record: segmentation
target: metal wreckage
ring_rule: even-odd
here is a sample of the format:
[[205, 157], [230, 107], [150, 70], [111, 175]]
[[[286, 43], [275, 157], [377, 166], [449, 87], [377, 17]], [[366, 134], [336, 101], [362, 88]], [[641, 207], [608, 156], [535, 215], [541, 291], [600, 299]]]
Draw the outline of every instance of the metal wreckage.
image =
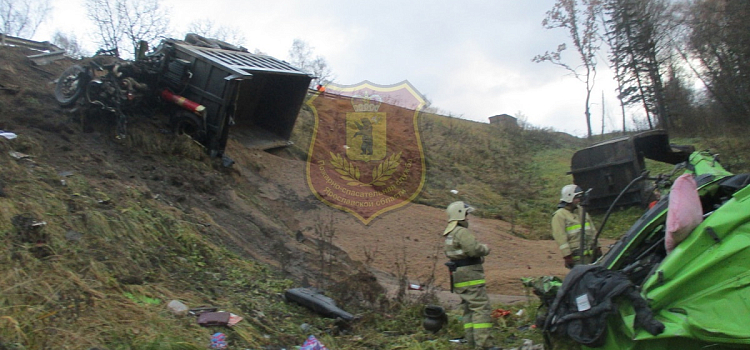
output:
[[99, 108], [115, 115], [118, 139], [125, 136], [128, 119], [137, 116], [152, 118], [164, 115], [168, 117], [168, 124], [175, 133], [188, 135], [201, 144], [212, 157], [221, 157], [227, 166], [234, 162], [224, 155], [230, 128], [234, 136], [249, 148], [268, 149], [287, 145], [295, 122], [313, 76], [271, 56], [250, 53], [244, 48], [194, 34], [187, 34], [185, 40], [165, 39], [150, 54], [144, 41], [134, 61], [122, 60], [115, 50], [100, 50], [95, 55], [67, 68], [56, 81], [55, 98], [64, 107], [85, 106]]
[[[649, 178], [647, 170], [630, 180], [611, 203], [594, 241], [599, 237], [613, 208], [637, 183], [649, 179], [654, 181], [650, 188], [661, 189], [662, 195], [601, 258], [592, 264], [574, 267], [563, 280], [552, 276], [527, 279], [523, 281], [542, 301], [537, 317], [537, 327], [543, 330], [549, 348], [572, 339], [586, 348], [609, 349], [663, 349], [750, 348], [750, 329], [747, 325], [747, 318], [750, 313], [750, 180], [750, 174], [733, 174], [723, 167], [716, 156], [707, 151], [696, 151], [690, 146], [670, 146], [661, 131], [650, 135], [659, 140], [646, 146], [652, 150], [663, 150], [656, 158], [669, 159], [675, 165], [672, 173]], [[633, 152], [634, 158], [609, 164], [619, 166], [630, 162], [641, 165], [644, 152]], [[593, 170], [597, 167], [590, 165], [579, 169]], [[631, 140], [641, 138], [648, 135], [635, 135]], [[595, 147], [612, 147], [611, 143]], [[636, 143], [630, 142], [630, 147], [638, 147]], [[607, 165], [598, 168], [606, 171]]]

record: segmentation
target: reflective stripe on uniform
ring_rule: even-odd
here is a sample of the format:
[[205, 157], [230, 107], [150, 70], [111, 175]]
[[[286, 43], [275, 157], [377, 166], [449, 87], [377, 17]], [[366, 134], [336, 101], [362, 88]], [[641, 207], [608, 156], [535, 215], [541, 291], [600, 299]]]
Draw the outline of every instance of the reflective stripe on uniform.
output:
[[[581, 225], [579, 224], [576, 224], [566, 227], [566, 231], [573, 231], [581, 228]], [[590, 226], [587, 222], [586, 227], [586, 228], [590, 228], [591, 224]]]
[[492, 328], [492, 323], [467, 323], [463, 325], [465, 329], [483, 329]]
[[559, 249], [565, 251], [563, 250], [569, 249], [569, 242], [568, 244], [567, 242], [559, 246]]
[[483, 284], [484, 284], [487, 282], [483, 279], [479, 279], [481, 280], [475, 280], [457, 283], [454, 284], [454, 288], [458, 288], [472, 286]]
[[[578, 251], [573, 251], [572, 254], [574, 260], [579, 260], [580, 258], [580, 253], [579, 255]], [[584, 250], [584, 256], [593, 256], [594, 252], [593, 250]]]

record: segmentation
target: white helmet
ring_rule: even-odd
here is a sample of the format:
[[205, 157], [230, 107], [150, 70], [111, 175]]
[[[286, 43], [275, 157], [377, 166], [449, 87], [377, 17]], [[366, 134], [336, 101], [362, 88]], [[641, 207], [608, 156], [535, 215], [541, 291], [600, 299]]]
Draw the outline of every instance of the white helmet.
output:
[[577, 196], [583, 194], [583, 190], [578, 186], [574, 184], [570, 184], [563, 187], [561, 191], [561, 196], [560, 201], [563, 202], [568, 203], [572, 203], [573, 199]]
[[448, 222], [465, 220], [467, 214], [475, 210], [474, 208], [465, 203], [461, 201], [457, 201], [448, 205], [446, 211], [448, 215]]

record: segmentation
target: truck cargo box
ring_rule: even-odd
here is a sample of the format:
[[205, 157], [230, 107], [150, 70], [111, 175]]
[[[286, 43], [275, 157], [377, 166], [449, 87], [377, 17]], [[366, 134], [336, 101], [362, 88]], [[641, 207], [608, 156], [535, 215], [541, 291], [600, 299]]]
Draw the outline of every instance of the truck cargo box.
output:
[[[663, 130], [652, 130], [599, 143], [578, 151], [573, 156], [571, 160], [571, 172], [575, 183], [585, 190], [592, 189], [589, 195], [589, 210], [606, 210], [614, 200], [635, 178], [639, 177], [646, 168], [644, 158], [671, 164], [675, 164], [686, 161], [694, 150], [693, 146], [676, 146], [669, 143], [668, 134]], [[624, 193], [617, 204], [622, 206], [639, 205], [646, 205], [649, 196], [645, 182], [635, 184]]]
[[179, 92], [181, 96], [205, 106], [205, 145], [212, 156], [222, 156], [229, 136], [236, 139], [249, 148], [258, 149], [268, 149], [287, 145], [298, 114], [313, 77], [283, 61], [269, 56], [240, 51], [196, 46], [183, 41], [167, 39], [166, 44], [173, 47], [174, 62], [184, 62], [192, 74], [185, 92]]

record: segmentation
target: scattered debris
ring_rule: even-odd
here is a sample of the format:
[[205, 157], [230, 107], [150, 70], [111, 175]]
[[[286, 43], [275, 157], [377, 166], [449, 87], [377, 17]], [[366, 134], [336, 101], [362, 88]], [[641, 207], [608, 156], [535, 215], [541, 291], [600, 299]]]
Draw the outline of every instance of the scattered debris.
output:
[[494, 318], [499, 318], [507, 316], [511, 313], [511, 311], [502, 309], [497, 309], [493, 311], [491, 315]]
[[42, 53], [27, 56], [31, 62], [37, 65], [45, 65], [49, 63], [64, 58], [65, 50], [47, 41], [41, 42], [8, 35], [3, 35], [3, 44], [19, 46], [39, 51], [47, 51]]
[[496, 309], [491, 313], [491, 317], [496, 318], [503, 328], [507, 327], [506, 317], [511, 314], [511, 311], [503, 309]]
[[197, 308], [189, 309], [188, 314], [192, 316], [198, 316], [203, 313], [206, 312], [213, 312], [217, 311], [217, 307], [201, 307]]
[[242, 319], [243, 321], [243, 317], [230, 313], [230, 317], [229, 319], [228, 326], [231, 327], [235, 325], [241, 321]]
[[224, 333], [216, 332], [218, 333], [213, 334], [211, 338], [210, 348], [213, 349], [227, 349], [228, 345], [226, 340], [226, 336]]
[[333, 318], [340, 318], [345, 321], [350, 321], [354, 319], [353, 315], [337, 307], [334, 300], [322, 294], [322, 291], [312, 288], [293, 288], [285, 292], [284, 297], [288, 302], [293, 302], [310, 309], [326, 317]]
[[544, 350], [544, 345], [542, 344], [533, 344], [533, 341], [529, 339], [525, 339], [524, 338], [523, 343], [520, 347], [516, 348], [512, 348], [508, 350]]
[[204, 327], [217, 326], [226, 326], [231, 327], [235, 325], [240, 322], [244, 318], [229, 312], [221, 311], [219, 312], [203, 312], [199, 315], [197, 320], [198, 324]]
[[299, 349], [300, 350], [328, 350], [328, 348], [318, 340], [315, 336], [311, 335], [305, 340], [305, 341]]
[[14, 151], [9, 151], [9, 155], [13, 158], [17, 160], [32, 158], [29, 155]]
[[10, 140], [10, 139], [14, 139], [18, 136], [15, 133], [2, 130], [0, 130], [0, 137], [3, 137]]
[[167, 306], [170, 311], [174, 314], [178, 316], [184, 316], [188, 314], [188, 307], [183, 303], [177, 300], [173, 300], [169, 302]]
[[217, 326], [227, 326], [229, 322], [230, 316], [231, 316], [229, 312], [202, 312], [198, 317], [197, 321], [199, 325], [204, 327]]
[[16, 229], [17, 233], [17, 237], [21, 243], [45, 244], [48, 240], [48, 234], [41, 229], [46, 226], [47, 222], [38, 220], [33, 215], [26, 213], [28, 214], [21, 214], [14, 216], [11, 220], [13, 225]]
[[448, 323], [448, 319], [443, 307], [436, 305], [427, 305], [423, 313], [424, 317], [423, 323], [423, 327], [427, 330], [436, 333], [441, 329], [442, 329], [443, 325]]

